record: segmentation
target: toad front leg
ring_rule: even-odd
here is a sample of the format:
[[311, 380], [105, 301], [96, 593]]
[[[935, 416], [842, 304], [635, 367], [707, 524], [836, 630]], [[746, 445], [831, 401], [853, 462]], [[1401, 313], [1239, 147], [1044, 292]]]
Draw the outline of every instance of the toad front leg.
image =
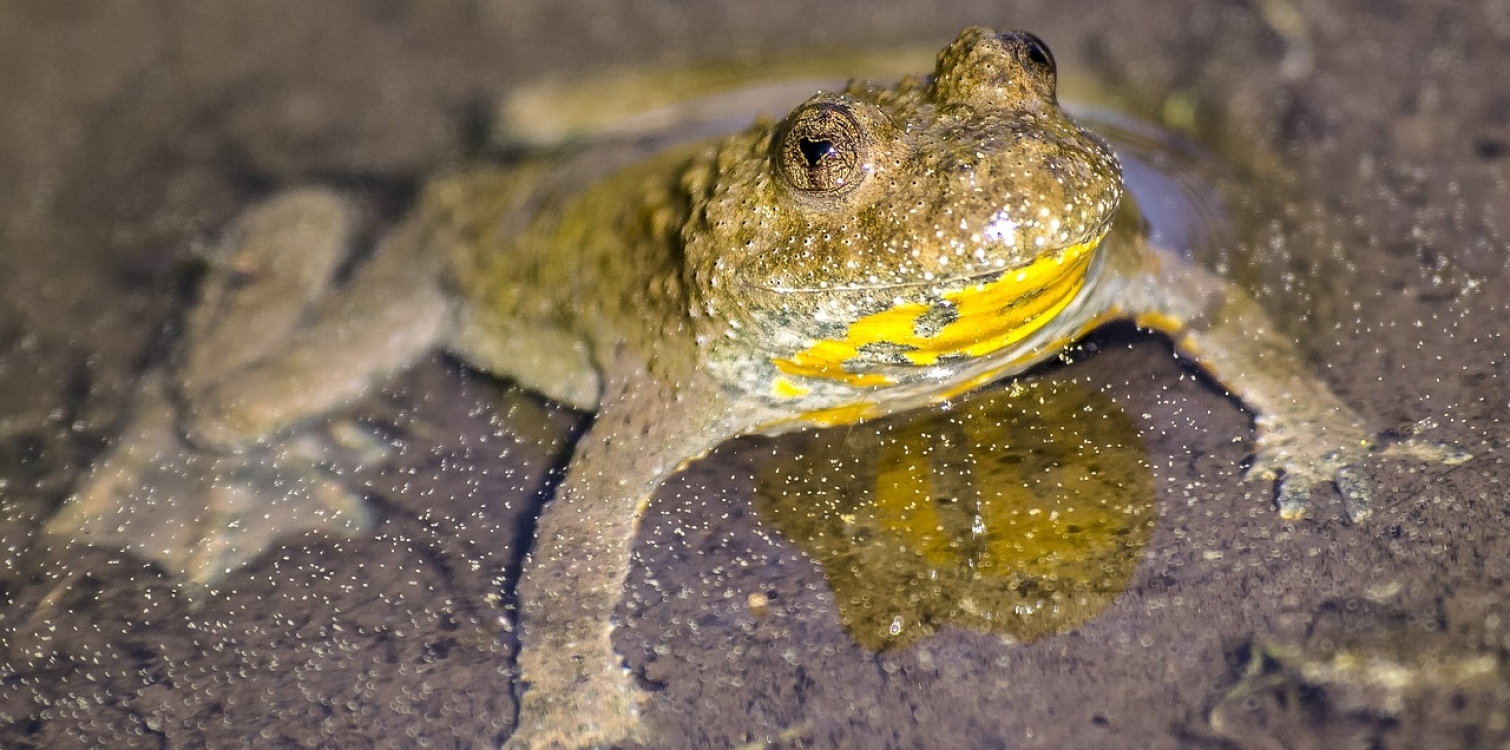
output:
[[[1372, 481], [1365, 464], [1376, 443], [1376, 436], [1359, 415], [1310, 372], [1295, 342], [1281, 334], [1263, 308], [1246, 292], [1214, 274], [1155, 249], [1140, 246], [1141, 252], [1126, 254], [1116, 262], [1127, 263], [1124, 290], [1112, 309], [1134, 316], [1140, 325], [1169, 334], [1180, 351], [1194, 360], [1255, 414], [1255, 452], [1246, 479], [1278, 483], [1276, 503], [1283, 519], [1297, 519], [1305, 514], [1313, 486], [1335, 485], [1350, 520], [1357, 522], [1372, 516]], [[1421, 441], [1406, 441], [1387, 446], [1386, 453], [1403, 454], [1448, 465], [1468, 460], [1469, 453]]]
[[628, 364], [609, 372], [608, 389], [593, 425], [579, 443], [561, 487], [539, 518], [534, 548], [525, 562], [519, 589], [521, 695], [518, 722], [505, 747], [511, 750], [590, 747], [645, 737], [638, 711], [644, 698], [611, 643], [612, 622], [632, 561], [633, 541], [652, 492], [672, 473], [741, 429], [719, 390], [695, 374], [692, 381], [669, 383], [650, 376], [644, 368]]

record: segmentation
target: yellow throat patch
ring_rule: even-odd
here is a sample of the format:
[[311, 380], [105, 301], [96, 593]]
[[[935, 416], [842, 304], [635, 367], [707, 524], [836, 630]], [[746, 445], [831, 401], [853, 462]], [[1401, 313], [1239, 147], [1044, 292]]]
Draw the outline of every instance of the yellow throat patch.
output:
[[[843, 338], [821, 340], [788, 358], [774, 359], [774, 364], [783, 374], [837, 381], [860, 387], [882, 387], [894, 384], [896, 380], [885, 374], [852, 372], [846, 365], [858, 359], [866, 346], [883, 346], [899, 352], [909, 363], [920, 366], [935, 365], [942, 357], [962, 355], [973, 358], [995, 352], [1020, 342], [1054, 319], [1082, 290], [1095, 251], [1105, 232], [1089, 240], [1045, 255], [990, 282], [977, 283], [942, 294], [943, 303], [952, 306], [952, 320], [939, 327], [926, 326], [923, 317], [939, 305], [911, 301], [863, 317], [850, 324]], [[777, 395], [799, 395], [806, 390], [792, 383], [777, 381]]]

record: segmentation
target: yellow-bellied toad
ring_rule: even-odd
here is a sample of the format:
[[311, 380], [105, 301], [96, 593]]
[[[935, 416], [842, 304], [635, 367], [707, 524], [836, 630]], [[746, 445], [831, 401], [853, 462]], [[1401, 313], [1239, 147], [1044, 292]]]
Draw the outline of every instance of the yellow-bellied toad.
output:
[[[1078, 336], [1111, 318], [1130, 317], [1162, 331], [1257, 414], [1257, 475], [1281, 478], [1280, 508], [1298, 516], [1313, 482], [1335, 481], [1355, 518], [1367, 515], [1368, 487], [1360, 466], [1373, 436], [1323, 384], [1305, 373], [1295, 351], [1243, 292], [1114, 226], [1122, 191], [1119, 162], [1105, 142], [1076, 125], [1057, 104], [1055, 63], [1045, 45], [1028, 33], [968, 29], [938, 56], [935, 72], [885, 87], [861, 83], [810, 98], [779, 122], [764, 121], [722, 140], [679, 143], [635, 162], [586, 143], [568, 158], [472, 167], [440, 177], [426, 189], [418, 207], [339, 288], [331, 288], [352, 220], [338, 195], [310, 188], [279, 195], [246, 213], [229, 235], [230, 258], [210, 269], [171, 387], [184, 407], [178, 425], [197, 448], [219, 451], [200, 471], [235, 474], [234, 458], [289, 439], [298, 426], [362, 395], [374, 383], [443, 345], [477, 366], [597, 415], [543, 516], [519, 586], [523, 695], [513, 747], [580, 747], [634, 736], [641, 695], [612, 649], [610, 621], [628, 570], [637, 522], [653, 490], [676, 469], [736, 434], [855, 420], [941, 400], [1053, 356]], [[128, 438], [51, 525], [52, 532], [85, 537], [134, 497], [123, 475], [134, 449]], [[163, 560], [190, 579], [209, 579], [259, 549], [189, 538], [175, 541], [192, 552]], [[337, 500], [325, 516], [350, 525], [356, 512]]]

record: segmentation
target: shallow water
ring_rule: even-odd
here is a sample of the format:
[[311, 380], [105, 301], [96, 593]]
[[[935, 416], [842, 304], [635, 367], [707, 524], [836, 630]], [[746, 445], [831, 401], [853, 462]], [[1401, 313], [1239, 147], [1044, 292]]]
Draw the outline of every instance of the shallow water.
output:
[[[7, 6], [0, 31], [0, 506], [0, 746], [130, 746], [461, 745], [504, 736], [513, 712], [506, 584], [517, 564], [521, 529], [575, 420], [439, 361], [418, 369], [357, 410], [402, 440], [393, 466], [362, 476], [385, 519], [372, 540], [295, 539], [194, 605], [149, 566], [107, 551], [52, 551], [34, 544], [38, 527], [114, 432], [142, 364], [160, 360], [186, 287], [189, 250], [257, 192], [306, 180], [349, 184], [381, 212], [400, 204], [420, 174], [471, 143], [468, 120], [511, 85], [549, 70], [757, 54], [809, 46], [942, 43], [968, 23], [1027, 26], [1047, 38], [1062, 64], [1114, 86], [1139, 116], [1191, 124], [1198, 140], [1230, 158], [1254, 144], [1278, 158], [1300, 188], [1270, 209], [1246, 251], [1212, 259], [1290, 319], [1319, 372], [1374, 424], [1467, 446], [1482, 456], [1450, 471], [1392, 458], [1375, 462], [1382, 508], [1370, 525], [1354, 527], [1320, 494], [1314, 519], [1287, 525], [1274, 516], [1265, 490], [1239, 481], [1250, 425], [1244, 412], [1173, 359], [1165, 341], [1120, 329], [1099, 335], [1059, 374], [1107, 394], [1138, 424], [1157, 486], [1160, 520], [1128, 588], [1107, 611], [1069, 632], [1018, 646], [956, 628], [879, 656], [854, 645], [818, 565], [753, 512], [754, 477], [769, 444], [745, 440], [688, 469], [661, 492], [644, 527], [617, 645], [655, 692], [648, 720], [684, 746], [1211, 747], [1353, 743], [1386, 747], [1470, 747], [1504, 735], [1506, 527], [1499, 457], [1507, 423], [1506, 264], [1510, 168], [1498, 71], [1510, 69], [1510, 17], [1502, 4], [1165, 3], [879, 5], [861, 17], [848, 7], [770, 2], [754, 17], [740, 5], [433, 3], [406, 12], [356, 3], [212, 6]], [[1408, 677], [1391, 695], [1338, 668], [1341, 642]], [[1395, 645], [1403, 641], [1479, 673], [1429, 671]]]

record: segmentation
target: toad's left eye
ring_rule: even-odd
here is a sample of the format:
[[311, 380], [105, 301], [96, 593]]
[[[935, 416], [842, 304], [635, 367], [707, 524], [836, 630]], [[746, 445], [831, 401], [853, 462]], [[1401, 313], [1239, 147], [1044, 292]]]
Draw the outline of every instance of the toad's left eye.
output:
[[1035, 35], [1027, 32], [1016, 32], [1017, 36], [1022, 42], [1028, 61], [1042, 73], [1051, 76], [1056, 73], [1056, 66], [1054, 58], [1046, 43]]
[[865, 177], [864, 163], [870, 146], [861, 126], [846, 106], [832, 102], [823, 102], [801, 109], [791, 117], [779, 135], [774, 155], [781, 173], [792, 187], [805, 193], [826, 194], [846, 192], [859, 184]]

